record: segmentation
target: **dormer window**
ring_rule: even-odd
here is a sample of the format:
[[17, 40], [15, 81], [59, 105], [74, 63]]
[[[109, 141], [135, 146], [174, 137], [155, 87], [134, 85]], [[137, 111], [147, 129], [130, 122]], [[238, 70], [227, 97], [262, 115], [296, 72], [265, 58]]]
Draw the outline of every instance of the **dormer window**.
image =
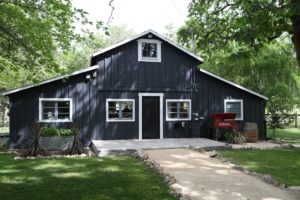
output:
[[142, 39], [138, 40], [138, 61], [147, 62], [161, 62], [161, 43], [159, 40], [149, 39]]

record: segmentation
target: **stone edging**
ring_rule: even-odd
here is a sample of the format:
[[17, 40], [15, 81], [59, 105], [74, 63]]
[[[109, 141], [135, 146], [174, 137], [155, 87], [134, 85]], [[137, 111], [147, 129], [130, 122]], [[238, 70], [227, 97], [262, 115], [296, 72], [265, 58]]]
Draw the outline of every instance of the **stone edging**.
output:
[[229, 165], [230, 168], [235, 169], [251, 176], [257, 178], [266, 183], [274, 186], [281, 189], [292, 192], [300, 193], [300, 186], [293, 186], [287, 187], [285, 184], [281, 183], [280, 183], [271, 176], [272, 175], [258, 173], [256, 172], [250, 171], [244, 168], [244, 167], [226, 159], [223, 157], [217, 152], [215, 150], [211, 151], [206, 151], [202, 149], [195, 149], [195, 150], [208, 155], [209, 157], [214, 158], [215, 158], [221, 161], [225, 164]]
[[181, 191], [173, 187], [174, 184], [178, 182], [177, 181], [174, 176], [171, 175], [165, 172], [161, 166], [156, 161], [149, 159], [149, 158], [148, 154], [140, 152], [139, 151], [138, 158], [141, 159], [146, 165], [146, 166], [153, 170], [163, 177], [165, 182], [167, 183], [171, 191], [170, 190], [170, 194], [174, 196], [179, 198], [181, 200], [191, 200], [189, 199], [191, 198], [186, 195], [182, 195]]

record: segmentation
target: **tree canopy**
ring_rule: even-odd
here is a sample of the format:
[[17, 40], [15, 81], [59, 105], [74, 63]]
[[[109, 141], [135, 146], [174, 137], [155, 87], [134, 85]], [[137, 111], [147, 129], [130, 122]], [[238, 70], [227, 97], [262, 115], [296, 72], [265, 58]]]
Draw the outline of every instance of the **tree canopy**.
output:
[[93, 36], [85, 35], [83, 40], [79, 42], [72, 44], [70, 50], [66, 52], [58, 51], [56, 54], [57, 63], [59, 64], [62, 73], [69, 73], [85, 67], [90, 67], [90, 60], [91, 54], [98, 50], [102, 49], [106, 47], [121, 41], [135, 34], [134, 33], [133, 30], [129, 30], [126, 26], [122, 25], [119, 26], [109, 26], [105, 32], [101, 32], [99, 31], [93, 34]]
[[[1, 72], [11, 73], [19, 73], [26, 72], [23, 76], [28, 73], [30, 75], [25, 78], [34, 80], [39, 78], [37, 76], [45, 76], [58, 70], [58, 65], [55, 58], [55, 53], [58, 49], [62, 51], [66, 51], [70, 49], [72, 41], [81, 41], [82, 37], [82, 31], [86, 34], [92, 34], [87, 30], [93, 23], [86, 18], [88, 13], [81, 9], [73, 8], [70, 0], [51, 0], [47, 1], [21, 0], [0, 0], [0, 66], [1, 76], [6, 75]], [[95, 24], [98, 28], [102, 26], [102, 22]], [[81, 30], [79, 30], [75, 23], [80, 24]], [[5, 88], [10, 86], [3, 84], [1, 88]]]
[[252, 48], [256, 49], [273, 40], [280, 37], [284, 34], [290, 34], [292, 39], [297, 57], [298, 65], [300, 67], [300, 0], [253, 0], [249, 1], [237, 0], [193, 0], [189, 7], [189, 15], [185, 26], [181, 28], [178, 33], [179, 41], [184, 44], [191, 47], [194, 39], [195, 48], [199, 51], [203, 51], [206, 53], [210, 53], [227, 45], [229, 41], [234, 41], [241, 45], [246, 45]]

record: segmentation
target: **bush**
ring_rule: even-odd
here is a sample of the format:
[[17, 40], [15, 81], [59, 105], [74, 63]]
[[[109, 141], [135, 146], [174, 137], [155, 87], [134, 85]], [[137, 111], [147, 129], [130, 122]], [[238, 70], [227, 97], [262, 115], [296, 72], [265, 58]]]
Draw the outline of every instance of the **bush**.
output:
[[225, 131], [224, 136], [227, 142], [233, 144], [242, 144], [246, 142], [246, 138], [240, 131], [236, 130], [226, 130], [226, 133]]
[[72, 135], [72, 130], [70, 129], [59, 129], [60, 136], [72, 136], [73, 134]]
[[0, 141], [0, 151], [7, 151], [8, 149], [8, 142], [6, 141]]
[[59, 136], [60, 134], [59, 130], [57, 128], [53, 127], [45, 127], [43, 128], [42, 128], [41, 132], [41, 136], [49, 137], [54, 136]]
[[63, 129], [58, 129], [54, 127], [46, 127], [42, 128], [41, 132], [41, 136], [49, 137], [56, 136], [62, 136], [64, 137], [71, 136], [73, 135], [72, 130], [73, 129], [61, 128]]

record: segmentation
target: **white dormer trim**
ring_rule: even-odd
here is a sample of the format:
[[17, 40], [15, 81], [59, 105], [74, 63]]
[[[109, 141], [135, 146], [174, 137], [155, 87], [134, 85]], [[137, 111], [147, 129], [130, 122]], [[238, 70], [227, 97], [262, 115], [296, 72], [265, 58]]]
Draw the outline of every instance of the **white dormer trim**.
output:
[[[138, 61], [141, 62], [161, 62], [161, 44], [162, 42], [158, 40], [152, 39], [141, 39], [137, 40], [138, 42]], [[144, 57], [142, 55], [142, 43], [155, 43], [157, 46], [157, 56], [156, 58]]]

